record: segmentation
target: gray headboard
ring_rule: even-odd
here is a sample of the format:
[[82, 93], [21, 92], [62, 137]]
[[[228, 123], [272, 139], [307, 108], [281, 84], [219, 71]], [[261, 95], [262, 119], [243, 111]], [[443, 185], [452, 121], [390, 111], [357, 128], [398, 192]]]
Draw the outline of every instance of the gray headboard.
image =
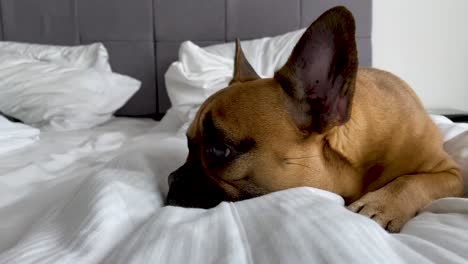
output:
[[178, 47], [183, 40], [191, 40], [200, 45], [207, 45], [231, 41], [238, 37], [242, 40], [277, 35], [307, 26], [324, 11], [336, 5], [345, 5], [353, 12], [357, 22], [358, 47], [361, 66], [371, 66], [371, 42], [372, 0], [355, 0], [351, 1], [339, 0], [0, 0], [0, 39], [5, 40], [49, 44], [74, 45], [96, 42], [103, 42], [109, 51], [112, 65], [114, 71], [132, 76], [142, 81], [142, 89], [117, 113], [121, 115], [139, 116], [146, 115], [161, 115], [171, 106], [164, 86], [164, 74], [170, 63], [177, 59]]

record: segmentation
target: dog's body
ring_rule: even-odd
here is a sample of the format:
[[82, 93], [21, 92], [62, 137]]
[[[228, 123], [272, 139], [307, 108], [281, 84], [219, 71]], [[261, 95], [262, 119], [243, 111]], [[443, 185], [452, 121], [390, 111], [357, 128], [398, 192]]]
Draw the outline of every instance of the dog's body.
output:
[[323, 189], [342, 195], [351, 210], [372, 218], [390, 231], [398, 231], [405, 222], [430, 201], [447, 196], [460, 196], [463, 192], [463, 182], [456, 165], [443, 150], [441, 136], [417, 97], [408, 85], [390, 73], [374, 69], [358, 69], [353, 17], [343, 6], [326, 12], [310, 26], [293, 51], [289, 60], [271, 79], [260, 79], [246, 60], [238, 43], [234, 77], [229, 87], [211, 96], [201, 107], [187, 133], [189, 144], [189, 156], [186, 163], [170, 176], [169, 204], [196, 207], [211, 207], [224, 200], [234, 201], [253, 197], [279, 190], [301, 186], [309, 186]]

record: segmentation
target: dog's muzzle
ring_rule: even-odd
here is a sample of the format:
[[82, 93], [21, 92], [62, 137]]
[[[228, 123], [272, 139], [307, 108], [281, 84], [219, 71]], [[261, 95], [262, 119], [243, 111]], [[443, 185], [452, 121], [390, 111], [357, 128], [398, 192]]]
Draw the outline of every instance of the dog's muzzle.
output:
[[187, 163], [169, 175], [168, 179], [169, 191], [166, 200], [166, 205], [197, 208], [210, 208], [216, 206], [225, 199], [226, 201], [224, 193], [209, 177], [205, 176], [198, 167], [188, 163]]

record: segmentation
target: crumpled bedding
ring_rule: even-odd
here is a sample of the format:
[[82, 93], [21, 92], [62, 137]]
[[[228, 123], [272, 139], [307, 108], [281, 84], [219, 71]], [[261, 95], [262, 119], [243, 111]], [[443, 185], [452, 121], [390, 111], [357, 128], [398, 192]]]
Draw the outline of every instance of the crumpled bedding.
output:
[[[19, 162], [20, 155], [0, 161], [0, 263], [237, 263], [468, 263], [468, 198], [446, 198], [433, 202], [407, 223], [399, 234], [389, 234], [370, 219], [351, 212], [345, 207], [342, 198], [332, 193], [308, 187], [295, 188], [244, 201], [232, 203], [225, 202], [210, 210], [164, 207], [164, 200], [167, 190], [167, 175], [183, 163], [187, 152], [185, 138], [181, 129], [186, 121], [178, 119], [176, 113], [171, 112], [159, 123], [117, 119], [93, 132], [49, 135], [64, 143], [61, 147], [53, 146], [47, 132], [42, 135], [45, 139], [40, 146], [28, 148], [29, 155], [24, 157], [31, 162]], [[454, 124], [441, 116], [433, 116], [434, 120], [444, 134], [446, 150], [461, 164], [463, 176], [468, 175], [468, 124]], [[43, 151], [50, 144], [50, 151]]]
[[13, 151], [21, 149], [35, 142], [39, 139], [40, 130], [21, 123], [12, 121], [8, 118], [0, 113], [0, 155]]

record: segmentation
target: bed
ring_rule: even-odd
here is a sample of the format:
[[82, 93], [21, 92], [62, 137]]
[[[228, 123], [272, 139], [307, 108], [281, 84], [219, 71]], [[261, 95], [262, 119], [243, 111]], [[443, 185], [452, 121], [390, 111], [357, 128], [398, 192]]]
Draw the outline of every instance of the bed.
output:
[[[371, 66], [371, 1], [253, 0], [247, 1], [233, 0], [219, 1], [149, 0], [125, 1], [1, 0], [0, 38], [5, 41], [0, 44], [0, 86], [18, 81], [6, 69], [26, 64], [28, 71], [18, 68], [15, 74], [28, 81], [21, 93], [0, 90], [0, 108], [9, 118], [27, 120], [23, 125], [0, 116], [0, 263], [308, 263], [468, 263], [468, 198], [446, 198], [433, 202], [407, 223], [399, 234], [389, 234], [371, 220], [347, 210], [341, 197], [322, 190], [306, 187], [291, 189], [236, 203], [223, 203], [209, 210], [163, 206], [167, 192], [167, 175], [184, 162], [187, 152], [185, 132], [197, 109], [204, 99], [227, 83], [232, 73], [233, 39], [240, 37], [247, 57], [261, 76], [269, 76], [282, 64], [304, 27], [329, 7], [341, 4], [347, 5], [356, 17], [360, 66]], [[468, 181], [468, 124], [454, 122], [442, 116], [432, 115], [443, 135], [447, 152], [460, 164], [466, 185]], [[49, 92], [45, 98], [42, 92], [28, 89], [33, 84]], [[24, 47], [12, 42], [36, 43]], [[69, 78], [66, 83], [67, 91], [63, 91], [65, 73]], [[33, 81], [29, 72], [39, 72]], [[50, 76], [60, 80], [51, 85]], [[84, 85], [87, 92], [77, 93]], [[11, 50], [22, 54], [11, 55]], [[15, 107], [19, 103], [28, 107]]]

